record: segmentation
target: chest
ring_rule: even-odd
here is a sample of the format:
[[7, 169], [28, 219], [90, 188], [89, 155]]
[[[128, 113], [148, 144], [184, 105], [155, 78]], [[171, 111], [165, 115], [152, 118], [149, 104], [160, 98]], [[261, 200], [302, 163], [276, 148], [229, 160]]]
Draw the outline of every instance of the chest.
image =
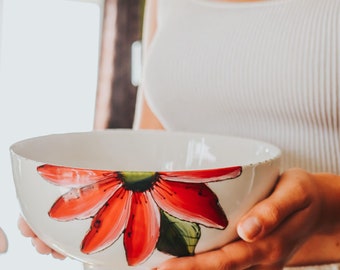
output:
[[215, 8], [192, 4], [190, 0], [185, 7], [169, 14], [163, 11], [159, 27], [147, 59], [145, 74], [150, 97], [156, 99], [160, 109], [166, 114], [172, 110], [169, 104], [176, 104], [176, 109], [197, 114], [198, 108], [209, 108], [205, 115], [209, 114], [213, 117], [220, 115], [228, 109], [235, 114], [256, 112], [268, 117], [271, 113], [290, 114], [301, 114], [302, 107], [305, 114], [315, 115], [315, 104], [320, 103], [323, 108], [334, 115], [334, 108], [339, 101], [340, 41], [340, 1], [288, 0], [286, 1], [275, 1], [269, 5]]

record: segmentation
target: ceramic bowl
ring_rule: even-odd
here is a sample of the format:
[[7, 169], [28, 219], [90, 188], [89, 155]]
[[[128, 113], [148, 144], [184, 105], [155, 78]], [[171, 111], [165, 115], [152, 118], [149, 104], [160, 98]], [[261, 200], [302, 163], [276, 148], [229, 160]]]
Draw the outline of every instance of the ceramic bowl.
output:
[[13, 173], [17, 196], [22, 210], [22, 214], [35, 233], [52, 248], [68, 256], [84, 263], [85, 269], [150, 269], [166, 259], [176, 256], [188, 256], [220, 247], [235, 239], [237, 235], [235, 225], [241, 216], [254, 204], [268, 195], [279, 176], [280, 149], [268, 143], [249, 139], [216, 135], [162, 131], [117, 130], [110, 130], [48, 135], [29, 139], [15, 143], [10, 147]]

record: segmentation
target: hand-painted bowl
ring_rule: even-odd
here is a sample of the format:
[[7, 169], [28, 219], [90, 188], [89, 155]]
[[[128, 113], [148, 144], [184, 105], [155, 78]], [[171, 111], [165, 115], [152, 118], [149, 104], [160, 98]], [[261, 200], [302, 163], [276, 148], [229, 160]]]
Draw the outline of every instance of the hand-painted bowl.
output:
[[24, 140], [13, 144], [10, 148], [14, 181], [23, 216], [36, 234], [51, 247], [60, 252], [84, 263], [85, 269], [150, 269], [166, 259], [175, 256], [188, 256], [220, 247], [233, 240], [237, 237], [235, 226], [240, 217], [254, 204], [268, 195], [279, 175], [280, 150], [271, 144], [250, 139], [207, 134], [188, 133], [164, 131], [138, 131], [118, 129], [111, 130], [49, 135]]

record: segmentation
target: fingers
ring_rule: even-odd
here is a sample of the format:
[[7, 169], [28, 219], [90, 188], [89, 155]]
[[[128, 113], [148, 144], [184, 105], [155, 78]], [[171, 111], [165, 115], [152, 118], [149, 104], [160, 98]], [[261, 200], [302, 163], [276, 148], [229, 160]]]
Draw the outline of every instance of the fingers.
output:
[[8, 247], [8, 243], [6, 235], [0, 227], [0, 253], [3, 253], [7, 252]]
[[[175, 258], [167, 261], [158, 267], [152, 270], [174, 270], [172, 269], [181, 270], [279, 270], [283, 269], [284, 263], [283, 257], [280, 257], [281, 253], [275, 250], [277, 243], [270, 239], [266, 244], [263, 240], [260, 244], [249, 243], [241, 240], [240, 241], [236, 241], [218, 250], [196, 255], [192, 257]], [[269, 256], [269, 260], [267, 260]]]
[[284, 269], [284, 266], [280, 265], [272, 265], [268, 266], [258, 265], [259, 266], [255, 266], [245, 269], [248, 270], [280, 270]]
[[291, 259], [293, 255], [303, 244], [314, 231], [316, 226], [315, 221], [322, 210], [322, 205], [317, 186], [311, 175], [304, 171], [299, 169], [292, 169], [283, 174], [273, 192], [269, 197], [256, 205], [242, 218], [238, 225], [237, 229], [240, 236], [243, 240], [233, 242], [218, 250], [196, 255], [189, 258], [178, 258], [170, 260], [161, 265], [157, 270], [168, 270], [172, 269], [181, 270], [253, 270], [262, 269], [281, 270], [286, 263]]
[[299, 211], [292, 215], [283, 222], [283, 226], [280, 227], [267, 236], [254, 242], [247, 242], [240, 240], [229, 244], [218, 250], [196, 255], [192, 257], [175, 258], [167, 261], [157, 268], [157, 270], [173, 270], [171, 269], [181, 270], [255, 270], [259, 269], [264, 270], [281, 270], [286, 263], [292, 256], [295, 250], [302, 245], [306, 238], [307, 233], [301, 229], [310, 215], [308, 210]]
[[271, 196], [257, 204], [241, 219], [237, 227], [238, 235], [244, 240], [248, 242], [253, 242], [267, 235], [280, 224], [289, 216], [308, 207], [312, 203], [311, 196], [306, 192], [307, 178], [310, 176], [301, 170], [291, 170], [283, 174]]
[[25, 221], [22, 216], [19, 216], [18, 223], [18, 227], [22, 234], [26, 237], [35, 237], [35, 234]]
[[48, 246], [35, 235], [35, 234], [23, 218], [23, 217], [20, 216], [18, 220], [18, 227], [22, 234], [26, 237], [28, 237], [32, 239], [32, 244], [40, 254], [44, 254], [47, 255], [51, 254], [54, 258], [62, 260], [66, 258], [65, 256], [52, 249]]
[[32, 239], [32, 243], [33, 245], [40, 254], [48, 255], [52, 253], [52, 249], [49, 247], [43, 242], [38, 238], [37, 237], [33, 237]]
[[207, 270], [211, 269], [218, 270], [245, 269], [247, 269], [253, 265], [257, 264], [262, 258], [260, 250], [255, 249], [251, 248], [251, 244], [243, 241], [236, 241], [218, 250], [213, 251], [195, 255], [196, 256], [190, 257], [175, 258], [167, 261], [158, 267], [154, 269], [161, 270]]
[[48, 246], [42, 241], [38, 238], [37, 237], [33, 237], [32, 239], [32, 243], [33, 245], [36, 249], [38, 253], [45, 255], [49, 255], [51, 254], [54, 258], [62, 260], [66, 258], [65, 256], [60, 253], [59, 253]]
[[66, 256], [53, 250], [52, 251], [51, 255], [52, 253], [52, 256], [56, 259], [63, 260], [67, 257]]

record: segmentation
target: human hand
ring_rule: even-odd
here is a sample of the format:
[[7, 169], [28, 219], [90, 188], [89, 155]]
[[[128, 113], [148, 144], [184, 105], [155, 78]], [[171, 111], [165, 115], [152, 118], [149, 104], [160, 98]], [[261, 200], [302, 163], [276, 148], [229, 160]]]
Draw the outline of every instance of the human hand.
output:
[[8, 248], [8, 241], [6, 235], [2, 229], [0, 227], [0, 253], [6, 253]]
[[65, 259], [65, 256], [59, 253], [48, 246], [40, 239], [38, 238], [26, 222], [21, 216], [19, 216], [18, 223], [18, 227], [22, 234], [26, 237], [28, 237], [32, 239], [32, 243], [33, 245], [39, 253], [47, 255], [51, 254], [54, 258], [59, 259]]
[[315, 176], [300, 169], [291, 169], [282, 174], [274, 190], [270, 196], [253, 207], [238, 223], [237, 230], [240, 239], [225, 246], [217, 250], [204, 253], [189, 257], [175, 258], [167, 261], [159, 266], [157, 270], [198, 270], [263, 269], [272, 269], [270, 270], [282, 269], [305, 242], [311, 236], [323, 228], [321, 221], [325, 219], [322, 217], [322, 210], [324, 206], [324, 196], [325, 192], [321, 192], [320, 181], [316, 181]]

